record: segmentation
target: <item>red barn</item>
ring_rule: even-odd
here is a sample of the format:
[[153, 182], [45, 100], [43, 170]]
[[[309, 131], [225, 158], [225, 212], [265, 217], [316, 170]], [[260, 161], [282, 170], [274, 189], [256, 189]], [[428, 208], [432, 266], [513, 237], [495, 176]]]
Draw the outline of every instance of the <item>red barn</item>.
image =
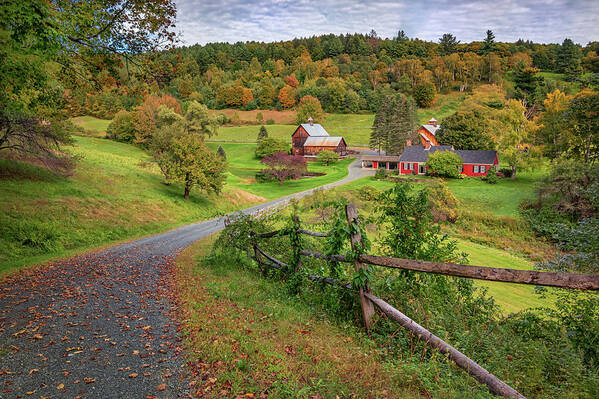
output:
[[498, 164], [497, 151], [460, 150], [456, 150], [451, 146], [406, 146], [403, 152], [400, 156], [366, 156], [362, 158], [362, 168], [368, 168], [394, 170], [399, 170], [399, 174], [426, 174], [426, 163], [429, 154], [439, 151], [450, 151], [456, 153], [464, 161], [459, 172], [469, 176], [486, 176], [490, 170], [496, 171]]
[[321, 150], [328, 150], [336, 152], [341, 156], [347, 155], [347, 146], [343, 137], [337, 136], [330, 136], [326, 130], [319, 124], [314, 123], [312, 118], [308, 118], [308, 123], [300, 124], [292, 135], [292, 150], [294, 155], [313, 156], [317, 155]]
[[435, 118], [431, 118], [428, 123], [423, 125], [418, 129], [417, 133], [423, 146], [437, 146], [439, 145], [436, 139], [436, 133], [440, 126]]

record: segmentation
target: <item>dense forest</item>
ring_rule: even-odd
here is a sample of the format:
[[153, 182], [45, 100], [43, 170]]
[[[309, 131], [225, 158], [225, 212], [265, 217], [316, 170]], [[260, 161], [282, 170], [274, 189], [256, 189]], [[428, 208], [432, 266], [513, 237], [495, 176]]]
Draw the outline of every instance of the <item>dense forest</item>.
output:
[[[483, 83], [502, 84], [507, 87], [509, 98], [525, 100], [529, 107], [540, 109], [547, 94], [557, 89], [571, 95], [572, 82], [581, 87], [597, 88], [599, 81], [599, 42], [592, 42], [583, 47], [567, 38], [560, 44], [540, 44], [522, 40], [512, 43], [496, 42], [491, 30], [481, 42], [461, 43], [454, 35], [446, 34], [436, 42], [408, 38], [401, 30], [394, 39], [382, 39], [373, 31], [369, 34], [325, 35], [280, 42], [214, 43], [175, 48], [148, 56], [141, 62], [115, 56], [100, 66], [95, 79], [64, 82], [64, 97], [70, 116], [89, 114], [103, 118], [112, 118], [119, 109], [131, 110], [143, 101], [144, 94], [169, 94], [181, 100], [195, 100], [213, 109], [227, 108], [252, 109], [293, 109], [306, 95], [318, 99], [324, 111], [354, 113], [363, 111], [376, 112], [388, 94], [403, 93], [413, 96], [419, 106], [426, 107], [434, 103], [436, 94], [454, 91], [469, 91]], [[551, 73], [563, 74], [565, 81], [551, 78]]]

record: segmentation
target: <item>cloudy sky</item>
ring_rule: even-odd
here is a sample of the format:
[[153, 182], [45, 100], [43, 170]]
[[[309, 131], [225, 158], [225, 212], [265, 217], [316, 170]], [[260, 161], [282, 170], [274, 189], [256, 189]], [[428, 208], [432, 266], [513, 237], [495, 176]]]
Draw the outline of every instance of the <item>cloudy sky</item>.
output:
[[462, 43], [482, 39], [487, 29], [493, 30], [498, 41], [513, 41], [522, 38], [544, 43], [561, 42], [566, 36], [583, 45], [590, 41], [599, 41], [599, 0], [439, 0], [396, 1], [352, 0], [269, 0], [175, 0], [178, 11], [178, 30], [185, 45], [210, 42], [265, 41], [276, 41], [329, 33], [368, 33], [372, 28], [382, 37], [393, 37], [400, 28], [412, 37], [436, 41], [443, 33], [452, 32]]

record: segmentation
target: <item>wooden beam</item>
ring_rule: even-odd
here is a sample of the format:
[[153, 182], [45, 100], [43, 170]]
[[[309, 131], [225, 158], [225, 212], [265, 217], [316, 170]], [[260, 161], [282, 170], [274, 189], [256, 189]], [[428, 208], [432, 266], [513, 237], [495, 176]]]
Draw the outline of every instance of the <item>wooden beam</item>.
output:
[[[555, 287], [584, 290], [599, 290], [599, 274], [582, 274], [524, 270], [476, 266], [448, 263], [433, 262], [385, 257], [372, 255], [360, 255], [360, 261], [378, 266], [452, 276], [470, 278], [482, 280]], [[327, 255], [314, 251], [302, 250], [300, 254], [326, 260], [351, 263], [344, 255]]]
[[[365, 287], [360, 287], [359, 294], [363, 317], [363, 320], [367, 331], [370, 331], [371, 319], [374, 314], [374, 305], [364, 294], [369, 292], [369, 284], [367, 280]], [[358, 217], [357, 211], [354, 205], [350, 204], [346, 206], [346, 215], [350, 230], [350, 233], [352, 230], [352, 224], [357, 223]], [[361, 245], [362, 237], [360, 231], [353, 233], [351, 233], [350, 238], [352, 250], [355, 250], [358, 245]], [[365, 269], [365, 265], [356, 259], [354, 262], [355, 270]]]
[[480, 382], [486, 384], [491, 392], [499, 396], [507, 398], [526, 399], [523, 395], [518, 392], [481, 366], [447, 343], [427, 330], [383, 300], [369, 293], [363, 294], [372, 302], [378, 306], [388, 317], [397, 322], [414, 334], [419, 339], [423, 341], [430, 346], [449, 356], [459, 367], [463, 369]]
[[557, 287], [584, 290], [599, 290], [599, 274], [585, 274], [550, 272], [501, 268], [474, 266], [460, 264], [433, 262], [385, 257], [370, 255], [363, 255], [359, 258], [363, 262], [385, 267], [425, 272], [446, 275], [484, 280]]

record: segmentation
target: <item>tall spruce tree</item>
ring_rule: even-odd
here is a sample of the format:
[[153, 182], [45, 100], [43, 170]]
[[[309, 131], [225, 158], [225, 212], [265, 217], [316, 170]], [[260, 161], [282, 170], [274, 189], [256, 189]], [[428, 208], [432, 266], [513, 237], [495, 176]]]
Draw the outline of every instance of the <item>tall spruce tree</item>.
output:
[[257, 137], [257, 142], [261, 142], [264, 139], [268, 137], [268, 133], [264, 125], [262, 125], [260, 129], [259, 133]]
[[371, 149], [383, 149], [389, 155], [397, 155], [401, 153], [406, 145], [406, 141], [413, 137], [416, 120], [416, 106], [414, 100], [410, 97], [401, 94], [394, 96], [387, 96], [384, 100], [375, 117], [369, 144]]
[[406, 141], [413, 138], [416, 125], [417, 115], [417, 108], [413, 99], [403, 94], [395, 96], [391, 105], [391, 114], [389, 120], [389, 125], [385, 147], [386, 153], [390, 155], [400, 155], [406, 145]]
[[369, 147], [374, 150], [378, 150], [379, 154], [385, 146], [389, 122], [389, 117], [391, 113], [391, 108], [393, 100], [393, 96], [387, 96], [383, 101], [378, 111], [375, 116], [369, 142]]
[[494, 51], [496, 49], [495, 36], [492, 30], [487, 30], [486, 35], [486, 37], [483, 42], [483, 46], [481, 50], [481, 53], [485, 55], [490, 53]]

